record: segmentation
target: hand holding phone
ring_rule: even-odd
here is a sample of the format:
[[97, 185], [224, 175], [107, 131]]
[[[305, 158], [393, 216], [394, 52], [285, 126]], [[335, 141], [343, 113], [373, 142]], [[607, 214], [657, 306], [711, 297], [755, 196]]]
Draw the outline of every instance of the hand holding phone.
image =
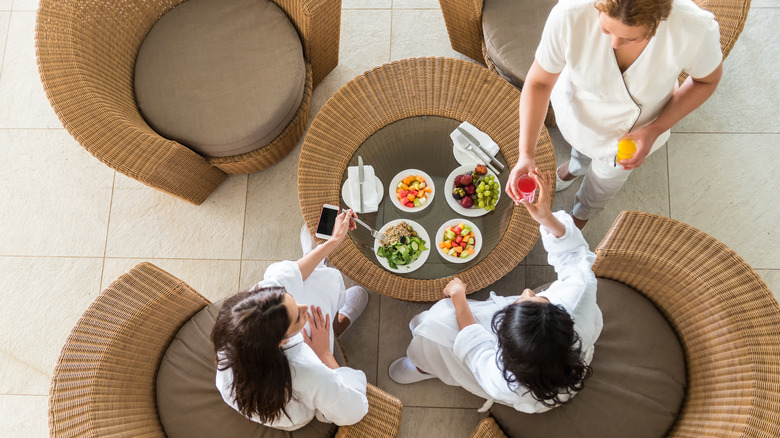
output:
[[322, 239], [330, 239], [333, 234], [340, 208], [337, 206], [329, 204], [323, 204], [316, 231], [315, 236]]

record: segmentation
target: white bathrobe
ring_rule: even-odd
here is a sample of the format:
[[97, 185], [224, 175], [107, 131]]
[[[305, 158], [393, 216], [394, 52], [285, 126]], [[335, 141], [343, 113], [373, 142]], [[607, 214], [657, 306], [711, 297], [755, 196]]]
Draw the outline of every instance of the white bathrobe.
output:
[[[366, 396], [366, 375], [361, 371], [343, 367], [333, 370], [326, 366], [303, 340], [301, 333], [292, 336], [284, 348], [291, 367], [293, 398], [285, 408], [289, 418], [284, 415], [274, 423], [265, 425], [273, 428], [290, 431], [303, 427], [315, 417], [321, 421], [344, 425], [356, 424], [368, 412], [368, 402]], [[266, 286], [282, 286], [298, 303], [321, 307], [323, 314], [330, 314], [332, 320], [344, 303], [345, 288], [341, 274], [338, 270], [319, 265], [304, 282], [297, 264], [291, 261], [284, 261], [270, 265], [264, 276], [264, 280], [252, 287], [250, 292]], [[231, 392], [232, 370], [217, 371], [216, 385], [226, 403], [238, 410]], [[331, 324], [330, 331], [330, 350], [333, 351], [334, 336]], [[309, 322], [304, 326], [310, 334]], [[249, 418], [259, 423], [257, 418]]]
[[[654, 121], [677, 89], [677, 76], [682, 70], [695, 78], [707, 77], [722, 63], [719, 27], [712, 14], [699, 8], [690, 0], [674, 0], [669, 18], [660, 22], [656, 32], [640, 55], [624, 73], [620, 71], [608, 36], [602, 33], [599, 22], [599, 11], [595, 9], [593, 0], [561, 0], [552, 10], [547, 20], [535, 58], [540, 67], [551, 73], [561, 73], [552, 92], [551, 99], [559, 129], [566, 140], [576, 149], [591, 158], [612, 164], [616, 154], [618, 140], [626, 134], [643, 127]], [[653, 151], [665, 144], [670, 135], [668, 131], [660, 135], [653, 146]]]
[[[496, 361], [498, 350], [497, 337], [491, 328], [493, 314], [518, 300], [519, 296], [502, 297], [492, 293], [487, 301], [468, 301], [477, 322], [460, 331], [451, 299], [443, 299], [435, 304], [428, 310], [414, 317], [410, 324], [414, 337], [407, 350], [407, 355], [414, 365], [434, 375], [447, 384], [462, 387], [472, 393], [487, 400], [481, 411], [485, 411], [495, 402], [514, 407], [518, 411], [529, 413], [541, 412], [551, 409], [538, 402], [522, 385], [513, 391], [508, 386]], [[573, 317], [575, 330], [581, 339], [584, 360], [589, 364], [594, 354], [594, 345], [602, 329], [602, 314], [596, 303], [596, 278], [591, 269], [596, 257], [568, 214], [561, 211], [553, 214], [566, 226], [566, 233], [558, 239], [541, 226], [543, 244], [548, 253], [548, 262], [555, 268], [558, 278], [548, 289], [536, 295], [545, 297], [553, 304], [562, 306]]]

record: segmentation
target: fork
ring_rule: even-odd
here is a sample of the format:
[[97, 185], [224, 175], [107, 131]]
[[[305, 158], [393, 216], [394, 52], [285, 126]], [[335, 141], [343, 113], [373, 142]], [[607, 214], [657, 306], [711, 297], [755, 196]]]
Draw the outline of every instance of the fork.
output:
[[471, 153], [472, 157], [476, 158], [479, 164], [483, 164], [496, 174], [499, 174], [499, 172], [489, 161], [485, 162], [485, 161], [480, 154], [476, 152], [471, 143], [466, 137], [461, 134], [457, 134], [457, 138], [459, 143], [462, 148]]
[[371, 235], [376, 239], [381, 240], [379, 241], [386, 242], [387, 240], [387, 236], [382, 233], [379, 232], [374, 229], [367, 224], [356, 217], [352, 218], [359, 224], [369, 230]]

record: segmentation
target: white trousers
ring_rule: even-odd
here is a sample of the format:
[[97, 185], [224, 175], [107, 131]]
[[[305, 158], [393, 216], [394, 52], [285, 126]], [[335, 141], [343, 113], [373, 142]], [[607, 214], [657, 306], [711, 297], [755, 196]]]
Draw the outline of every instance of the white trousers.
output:
[[595, 214], [604, 209], [607, 203], [619, 190], [625, 182], [632, 171], [623, 169], [619, 164], [616, 168], [610, 163], [599, 160], [593, 160], [572, 147], [571, 156], [569, 163], [569, 172], [576, 176], [584, 176], [583, 182], [575, 197], [572, 213], [576, 218], [584, 220], [590, 219]]

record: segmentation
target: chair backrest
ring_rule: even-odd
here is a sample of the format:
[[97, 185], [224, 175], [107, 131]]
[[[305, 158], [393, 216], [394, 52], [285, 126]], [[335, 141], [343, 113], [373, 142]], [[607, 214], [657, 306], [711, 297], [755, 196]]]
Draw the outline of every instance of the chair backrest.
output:
[[199, 310], [209, 304], [208, 300], [178, 279], [149, 263], [141, 263], [122, 276], [99, 295], [80, 319], [67, 339], [57, 362], [50, 391], [49, 410], [50, 433], [52, 437], [132, 436], [137, 437], [166, 437], [157, 412], [155, 386], [157, 370], [167, 347], [181, 326]]
[[780, 436], [780, 326], [780, 306], [770, 290], [750, 266], [733, 251], [709, 235], [686, 224], [664, 217], [638, 212], [622, 212], [596, 250], [597, 260], [593, 268], [597, 276], [622, 282], [644, 294], [661, 310], [677, 333], [685, 352], [688, 380], [686, 398], [679, 416], [669, 435], [673, 437], [733, 436], [755, 437]]

